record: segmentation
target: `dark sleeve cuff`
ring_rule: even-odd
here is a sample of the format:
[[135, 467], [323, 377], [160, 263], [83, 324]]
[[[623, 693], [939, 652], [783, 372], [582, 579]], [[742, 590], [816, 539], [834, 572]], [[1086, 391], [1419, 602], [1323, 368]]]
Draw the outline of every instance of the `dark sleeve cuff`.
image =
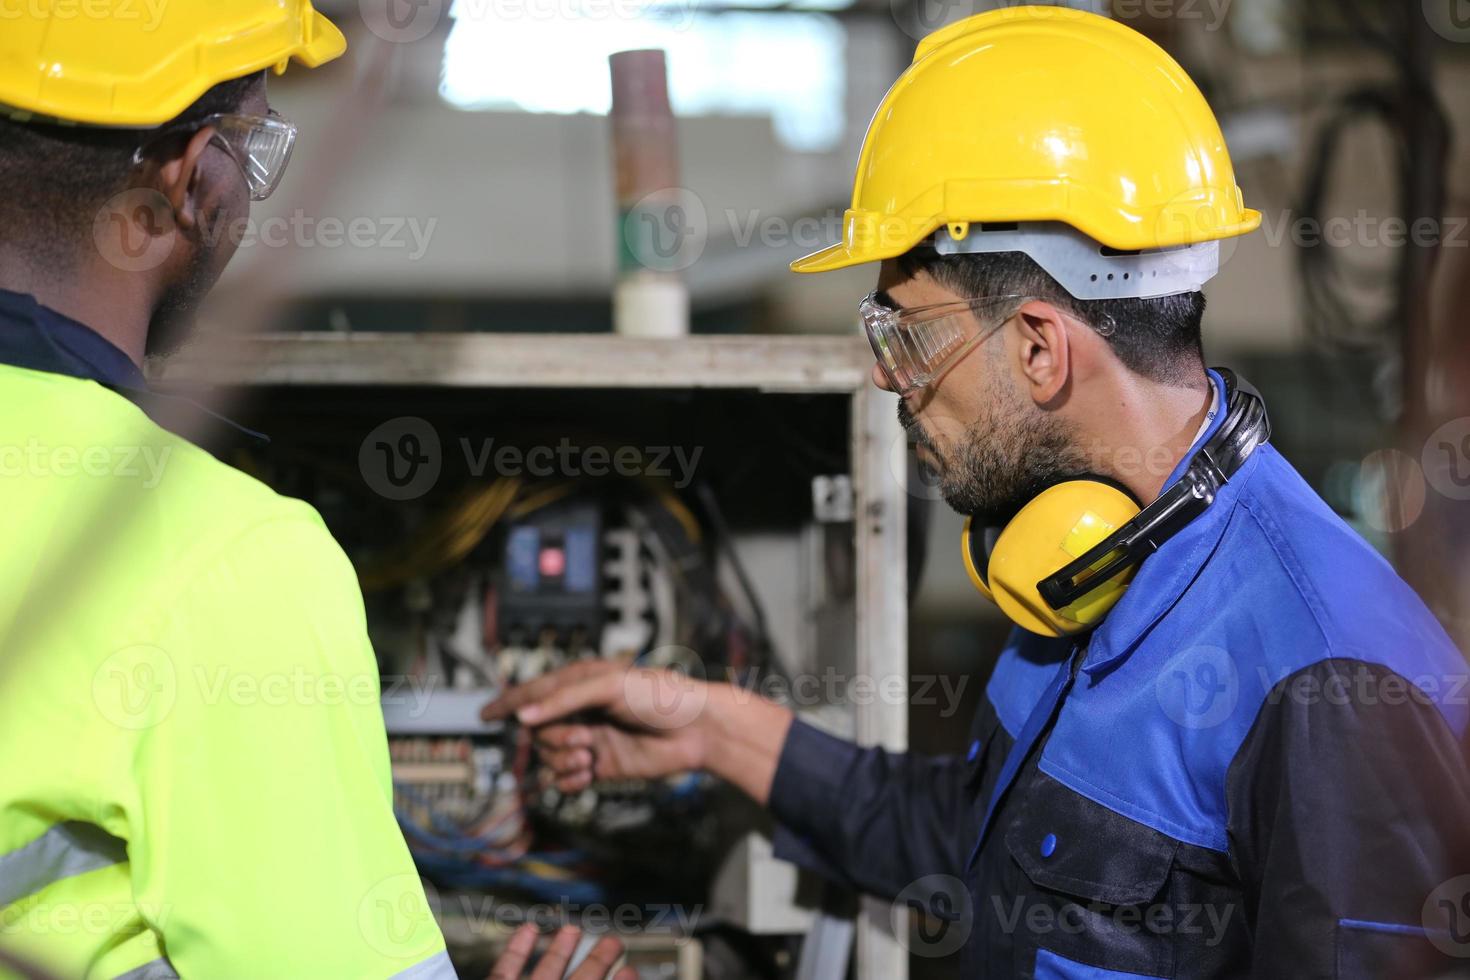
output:
[[791, 726], [784, 744], [767, 803], [777, 823], [773, 837], [773, 852], [775, 856], [843, 884], [852, 884], [833, 858], [841, 852], [841, 845], [833, 837], [839, 824], [837, 817], [841, 803], [842, 774], [848, 772], [861, 750], [854, 744], [827, 734], [797, 719]]

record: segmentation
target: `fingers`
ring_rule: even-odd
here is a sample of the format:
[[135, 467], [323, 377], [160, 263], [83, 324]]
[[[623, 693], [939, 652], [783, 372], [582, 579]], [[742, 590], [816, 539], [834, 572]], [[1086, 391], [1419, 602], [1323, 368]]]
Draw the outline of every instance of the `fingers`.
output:
[[590, 727], [582, 725], [553, 724], [539, 728], [535, 733], [535, 742], [538, 748], [543, 751], [581, 747], [590, 747], [593, 743], [593, 733]]
[[595, 774], [589, 769], [555, 777], [553, 782], [557, 790], [564, 794], [573, 794], [578, 793], [587, 788], [594, 782]]
[[487, 980], [519, 980], [537, 941], [538, 933], [536, 926], [528, 922], [517, 929], [508, 943], [505, 951], [496, 962]]
[[520, 707], [515, 714], [523, 724], [535, 726], [553, 722], [580, 711], [608, 706], [623, 695], [624, 685], [623, 674], [626, 668], [619, 666], [613, 672], [599, 671], [584, 679], [559, 686], [543, 697]]
[[486, 704], [481, 710], [481, 719], [487, 721], [502, 720], [509, 717], [525, 705], [542, 700], [558, 688], [602, 673], [617, 672], [627, 668], [619, 662], [602, 660], [587, 660], [575, 663], [537, 678], [527, 683], [506, 688], [499, 698]]
[[561, 980], [577, 948], [580, 937], [580, 931], [577, 927], [568, 925], [558, 930], [545, 953], [530, 976], [530, 980]]
[[[623, 953], [623, 944], [614, 936], [604, 936], [593, 947], [581, 964], [568, 976], [566, 980], [637, 980], [637, 971], [627, 966], [612, 973]], [[562, 980], [581, 940], [581, 931], [577, 926], [567, 925], [559, 929], [527, 980]], [[539, 934], [534, 923], [526, 923], [515, 931], [487, 980], [523, 980], [523, 971], [536, 946]]]
[[592, 751], [586, 748], [573, 748], [561, 750], [540, 750], [540, 759], [558, 777], [570, 775], [584, 770], [591, 771], [594, 766], [594, 757]]
[[[619, 940], [611, 936], [603, 936], [592, 949], [585, 960], [573, 971], [568, 980], [606, 980], [623, 953], [623, 946]], [[627, 971], [619, 971], [621, 976]], [[631, 974], [636, 977], [636, 970]]]

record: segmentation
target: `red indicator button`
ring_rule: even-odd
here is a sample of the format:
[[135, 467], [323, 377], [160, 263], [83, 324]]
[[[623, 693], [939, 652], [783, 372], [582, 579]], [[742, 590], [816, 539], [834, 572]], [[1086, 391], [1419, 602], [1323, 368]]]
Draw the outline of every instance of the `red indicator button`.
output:
[[540, 552], [538, 564], [540, 574], [544, 577], [560, 577], [565, 573], [566, 561], [565, 551], [560, 548], [545, 548]]

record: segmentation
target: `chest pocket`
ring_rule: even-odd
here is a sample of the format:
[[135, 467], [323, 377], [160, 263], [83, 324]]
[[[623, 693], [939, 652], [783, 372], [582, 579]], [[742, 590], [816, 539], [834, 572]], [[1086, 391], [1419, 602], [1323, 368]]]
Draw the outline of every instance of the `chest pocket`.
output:
[[1191, 911], [1171, 899], [1169, 885], [1178, 841], [1092, 801], [1041, 772], [1034, 772], [1018, 814], [1005, 831], [1005, 845], [1022, 873], [1020, 894], [1014, 898], [1016, 975], [1032, 977], [1038, 951], [1044, 949], [1082, 964], [1128, 974], [1168, 978], [1175, 973], [1175, 936]]

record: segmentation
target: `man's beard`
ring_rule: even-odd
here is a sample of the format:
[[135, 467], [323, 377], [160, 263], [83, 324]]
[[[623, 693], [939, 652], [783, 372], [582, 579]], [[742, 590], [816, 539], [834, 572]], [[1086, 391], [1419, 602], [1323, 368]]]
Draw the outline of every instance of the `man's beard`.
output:
[[1028, 502], [1051, 485], [1088, 471], [1086, 456], [1074, 444], [1068, 427], [1057, 416], [1039, 411], [1006, 391], [993, 398], [988, 418], [977, 420], [968, 426], [949, 453], [942, 452], [900, 399], [898, 406], [899, 421], [938, 463], [927, 467], [938, 479], [938, 488], [945, 501], [957, 512], [974, 517], [981, 526], [1002, 527]]

